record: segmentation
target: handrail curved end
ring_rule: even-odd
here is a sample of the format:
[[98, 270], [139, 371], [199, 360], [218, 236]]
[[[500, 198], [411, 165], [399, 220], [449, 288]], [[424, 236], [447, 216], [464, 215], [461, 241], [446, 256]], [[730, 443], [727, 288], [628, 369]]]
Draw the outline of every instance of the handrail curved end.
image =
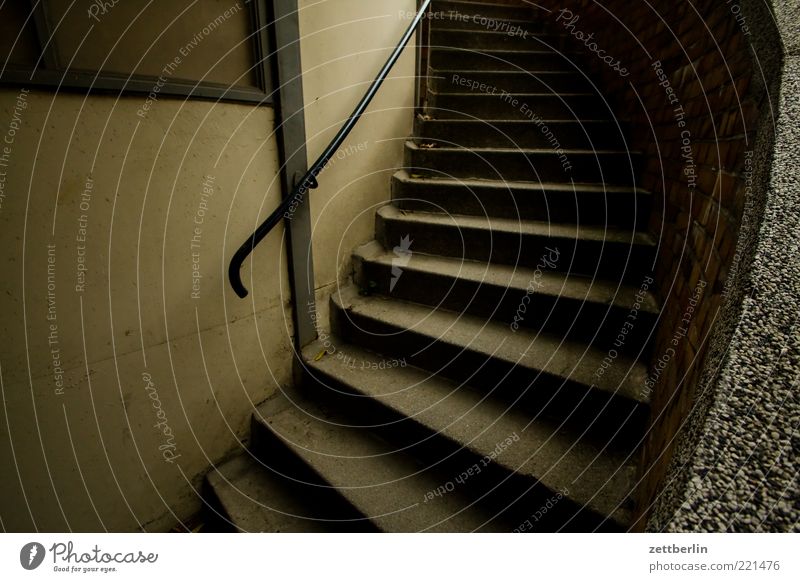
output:
[[241, 267], [242, 263], [233, 259], [229, 264], [228, 275], [231, 286], [239, 298], [244, 298], [248, 295], [248, 291], [243, 284], [241, 277]]

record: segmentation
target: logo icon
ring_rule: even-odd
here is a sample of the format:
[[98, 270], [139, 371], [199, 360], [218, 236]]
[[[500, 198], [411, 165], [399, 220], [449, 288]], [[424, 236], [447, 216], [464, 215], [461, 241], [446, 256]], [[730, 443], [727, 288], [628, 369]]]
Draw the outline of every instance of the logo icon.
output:
[[30, 542], [23, 546], [20, 552], [20, 562], [23, 568], [27, 570], [33, 570], [40, 566], [44, 559], [46, 554], [44, 546], [42, 544], [35, 542]]
[[391, 274], [390, 287], [389, 291], [392, 292], [402, 273], [402, 267], [407, 266], [413, 254], [410, 247], [413, 242], [410, 238], [410, 235], [406, 235], [400, 239], [400, 245], [394, 247], [393, 251], [396, 256], [392, 258], [391, 265]]

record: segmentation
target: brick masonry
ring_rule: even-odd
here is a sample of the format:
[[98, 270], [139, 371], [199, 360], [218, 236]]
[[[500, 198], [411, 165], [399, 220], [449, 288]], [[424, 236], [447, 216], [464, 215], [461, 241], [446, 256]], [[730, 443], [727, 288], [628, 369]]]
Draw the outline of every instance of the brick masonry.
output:
[[648, 2], [570, 0], [537, 2], [536, 17], [554, 21], [579, 16], [575, 28], [591, 35], [598, 48], [619, 59], [622, 69], [607, 66], [579, 40], [564, 49], [587, 53], [581, 65], [590, 70], [615, 113], [632, 127], [630, 149], [645, 152], [641, 185], [653, 194], [653, 212], [647, 229], [659, 239], [659, 252], [654, 271], [663, 307], [651, 366], [652, 410], [650, 430], [642, 449], [642, 471], [637, 500], [643, 514], [637, 528], [663, 529], [682, 499], [686, 476], [679, 476], [699, 441], [710, 401], [701, 397], [715, 383], [733, 331], [742, 293], [732, 277], [733, 269], [747, 259], [736, 254], [745, 207], [754, 226], [762, 213], [753, 191], [764, 191], [766, 159], [757, 151], [758, 131], [762, 128], [761, 142], [769, 141], [776, 89], [769, 79], [780, 67], [780, 53], [764, 49], [759, 55], [757, 37], [771, 34], [761, 24], [767, 19], [750, 1], [730, 2], [713, 0]]

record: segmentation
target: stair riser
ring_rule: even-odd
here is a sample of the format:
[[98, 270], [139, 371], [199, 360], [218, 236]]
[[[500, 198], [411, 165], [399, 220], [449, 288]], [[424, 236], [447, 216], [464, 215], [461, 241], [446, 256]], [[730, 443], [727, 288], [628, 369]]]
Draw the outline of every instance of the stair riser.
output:
[[[631, 306], [614, 305], [610, 307], [601, 303], [537, 293], [537, 281], [531, 281], [529, 289], [522, 291], [499, 285], [469, 281], [435, 273], [405, 269], [390, 290], [392, 278], [391, 267], [388, 263], [356, 260], [356, 284], [373, 292], [408, 301], [476, 315], [508, 323], [510, 333], [513, 326], [544, 331], [574, 340], [580, 340], [603, 350], [610, 349], [618, 338]], [[645, 356], [650, 353], [651, 333], [657, 317], [649, 313], [639, 313], [635, 325], [625, 336], [617, 351], [622, 354], [630, 354], [635, 357], [642, 351]]]
[[411, 236], [414, 252], [534, 268], [543, 256], [549, 256], [552, 248], [559, 252], [559, 260], [554, 270], [592, 277], [599, 277], [639, 281], [652, 263], [654, 247], [636, 244], [528, 234], [493, 232], [483, 229], [460, 229], [454, 224], [438, 224], [434, 225], [408, 220], [385, 219], [378, 214], [376, 218], [376, 238], [387, 248], [393, 248], [404, 236]]
[[[469, 119], [533, 121], [599, 119], [610, 119], [612, 113], [603, 107], [603, 103], [594, 95], [579, 96], [539, 95], [502, 95], [499, 91], [495, 94], [478, 93], [454, 94], [438, 94], [429, 92], [426, 104], [426, 113], [437, 119]], [[541, 133], [540, 128], [534, 128], [535, 132]]]
[[543, 34], [543, 24], [529, 21], [512, 19], [501, 17], [490, 17], [483, 19], [479, 16], [475, 19], [474, 15], [468, 15], [465, 20], [463, 14], [457, 16], [444, 13], [439, 13], [436, 18], [429, 18], [431, 31], [442, 30], [456, 30], [468, 32], [482, 32], [494, 30], [498, 27], [508, 30], [518, 26], [532, 34], [536, 33]]
[[528, 94], [541, 93], [572, 92], [590, 92], [594, 91], [592, 84], [576, 72], [551, 72], [547, 71], [522, 73], [510, 71], [506, 72], [478, 71], [453, 71], [457, 64], [452, 62], [451, 67], [444, 67], [440, 70], [434, 69], [429, 70], [428, 82], [431, 90], [441, 93], [454, 92], [459, 93], [464, 91], [464, 86], [459, 84], [463, 78], [468, 78], [479, 86], [496, 87], [510, 93]]
[[[513, 148], [534, 149], [551, 147], [548, 137], [536, 123], [522, 121], [510, 122], [496, 120], [489, 122], [467, 122], [455, 120], [424, 120], [417, 118], [415, 124], [416, 143], [438, 142], [444, 146]], [[567, 121], [560, 123], [548, 121], [547, 126], [564, 149], [625, 149], [625, 141], [619, 127], [615, 123]]]
[[[300, 481], [311, 486], [320, 485], [327, 485], [324, 479], [311, 469], [307, 463], [293, 452], [290, 446], [270, 428], [269, 423], [254, 414], [251, 417], [250, 429], [251, 439], [251, 448], [255, 456], [260, 459], [266, 465], [284, 475], [287, 479]], [[320, 495], [328, 495], [332, 489], [320, 488]]]
[[558, 50], [562, 52], [569, 47], [569, 37], [562, 35], [552, 35], [533, 32], [526, 26], [520, 25], [500, 26], [502, 32], [492, 32], [485, 29], [471, 30], [457, 30], [435, 29], [431, 32], [430, 41], [430, 47], [457, 47], [467, 49], [490, 50]]
[[[436, 466], [445, 483], [455, 478], [478, 462], [481, 472], [459, 483], [459, 491], [494, 508], [499, 513], [510, 513], [523, 516], [532, 515], [557, 493], [535, 481], [533, 477], [519, 473], [511, 473], [500, 465], [491, 463], [484, 466], [480, 455], [440, 432], [434, 432], [414, 419], [403, 416], [374, 399], [365, 397], [359, 390], [318, 369], [308, 369], [304, 374], [304, 388], [332, 407], [350, 411], [353, 424], [361, 423], [371, 427], [382, 425], [372, 429], [397, 447], [415, 455], [427, 466]], [[535, 531], [550, 532], [563, 528], [567, 531], [583, 532], [590, 531], [621, 531], [619, 525], [588, 509], [584, 508], [565, 496], [541, 521], [537, 522]]]
[[579, 223], [583, 225], [604, 225], [643, 230], [646, 224], [645, 220], [649, 213], [650, 197], [645, 193], [580, 191], [579, 187], [573, 192], [531, 189], [517, 191], [492, 187], [483, 187], [473, 182], [457, 185], [441, 185], [432, 180], [427, 182], [404, 181], [394, 176], [392, 183], [393, 204], [403, 209], [429, 212], [517, 219], [521, 218], [554, 223]]
[[[255, 474], [243, 479], [240, 473], [227, 474], [226, 465], [231, 461], [218, 464], [205, 478], [202, 491], [205, 506], [203, 512], [204, 531], [224, 533], [234, 532], [267, 533], [300, 532], [373, 533], [377, 531], [373, 524], [359, 513], [334, 490], [301, 483], [279, 475], [286, 472], [287, 467], [299, 461], [293, 454], [284, 462], [278, 462], [280, 455], [288, 455], [285, 450], [277, 454], [274, 443], [267, 450], [249, 451], [241, 454], [261, 458], [260, 463], [255, 462], [249, 467]], [[252, 519], [255, 516], [242, 516], [246, 512], [261, 513], [271, 511], [277, 514], [284, 511], [286, 515]], [[297, 501], [286, 506], [286, 497], [292, 497]], [[253, 488], [253, 481], [260, 484]], [[222, 475], [213, 475], [218, 470]]]
[[474, 152], [466, 150], [421, 149], [406, 147], [406, 166], [409, 172], [433, 177], [480, 178], [492, 180], [535, 182], [564, 182], [605, 183], [610, 185], [631, 186], [635, 184], [640, 164], [639, 156], [622, 153], [570, 152], [560, 153], [556, 150], [544, 150], [540, 152], [500, 151], [486, 151]]
[[584, 427], [591, 425], [593, 431], [609, 435], [616, 433], [621, 443], [640, 437], [647, 418], [647, 408], [622, 396], [615, 396], [565, 378], [555, 376], [488, 356], [480, 352], [435, 340], [411, 330], [405, 329], [352, 312], [343, 313], [337, 305], [331, 303], [331, 324], [335, 335], [350, 343], [396, 358], [404, 358], [408, 365], [412, 365], [489, 392], [496, 398], [501, 398], [520, 406], [550, 416], [565, 419]]
[[451, 14], [454, 20], [475, 24], [485, 29], [487, 25], [474, 22], [482, 17], [504, 20], [531, 20], [535, 13], [531, 8], [520, 6], [513, 6], [500, 4], [492, 5], [488, 2], [474, 5], [467, 2], [455, 2], [444, 0], [433, 1], [429, 9], [433, 14], [428, 14], [433, 23], [442, 22], [442, 17]]
[[335, 531], [352, 532], [379, 532], [378, 528], [351, 503], [343, 492], [333, 487], [304, 460], [292, 451], [283, 440], [269, 428], [268, 424], [255, 416], [251, 417], [251, 440], [254, 453], [266, 466], [283, 475], [289, 482], [296, 481], [293, 486], [295, 490], [303, 495], [304, 501], [312, 508], [317, 507], [325, 509], [326, 518], [330, 519], [332, 513], [336, 520], [341, 520], [341, 525], [331, 526]]
[[551, 51], [494, 54], [477, 50], [472, 51], [452, 49], [435, 48], [431, 50], [430, 65], [433, 69], [456, 69], [468, 71], [476, 70], [489, 71], [541, 71], [577, 71], [581, 68], [574, 54], [561, 54]]

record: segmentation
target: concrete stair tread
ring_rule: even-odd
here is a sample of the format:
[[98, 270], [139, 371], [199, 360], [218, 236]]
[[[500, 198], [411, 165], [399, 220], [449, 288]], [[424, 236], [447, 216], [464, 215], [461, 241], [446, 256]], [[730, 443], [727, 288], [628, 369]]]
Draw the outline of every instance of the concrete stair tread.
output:
[[[533, 16], [533, 11], [534, 5], [519, 5], [485, 2], [481, 2], [469, 0], [434, 0], [430, 9], [436, 11], [445, 7], [451, 10], [456, 7], [460, 13], [472, 15], [481, 13], [476, 11], [482, 10], [496, 12], [509, 12], [513, 14], [517, 14], [524, 12]], [[530, 25], [532, 21], [529, 19], [518, 19], [517, 21], [526, 23]], [[504, 23], [510, 21], [503, 18]]]
[[355, 315], [387, 325], [401, 333], [407, 330], [423, 337], [430, 343], [440, 342], [456, 347], [459, 351], [479, 354], [484, 358], [501, 360], [509, 365], [530, 371], [532, 381], [541, 373], [573, 382], [645, 404], [649, 402], [649, 393], [643, 393], [642, 388], [647, 377], [646, 365], [621, 354], [599, 377], [594, 373], [601, 368], [606, 352], [576, 341], [565, 340], [555, 335], [521, 328], [515, 332], [511, 331], [508, 324], [471, 315], [458, 313], [379, 296], [360, 296], [354, 287], [348, 287], [333, 294], [332, 299], [345, 316]]
[[[599, 105], [603, 105], [601, 98], [596, 93], [571, 91], [572, 92], [561, 91], [557, 93], [545, 92], [514, 92], [506, 93], [506, 96], [520, 98], [535, 98], [539, 97], [556, 98], [585, 97], [596, 97]], [[474, 91], [454, 91], [440, 92], [428, 89], [430, 94], [442, 97], [453, 97], [500, 98], [500, 94]]]
[[[482, 49], [462, 47], [430, 45], [431, 51], [448, 51], [464, 53], [475, 53], [483, 55], [498, 55], [502, 54], [519, 55], [548, 55], [556, 53], [563, 56], [567, 56], [571, 54], [576, 56], [581, 54], [577, 52], [563, 53], [554, 50], [537, 48], [524, 49], [516, 48], [488, 48]], [[479, 34], [484, 33], [481, 31], [471, 31]]]
[[265, 467], [248, 453], [243, 453], [211, 469], [206, 478], [227, 517], [240, 532], [323, 532], [336, 530], [335, 524], [316, 516], [312, 517], [308, 516], [308, 507], [297, 494], [297, 486], [288, 486], [288, 480], [279, 476]]
[[[317, 360], [315, 356], [323, 347], [315, 342], [303, 352], [306, 364], [316, 375], [323, 375], [355, 390], [357, 395], [372, 398], [388, 408], [463, 446], [481, 458], [490, 458], [509, 472], [530, 477], [555, 492], [568, 490], [570, 499], [603, 515], [613, 515], [625, 526], [627, 519], [626, 498], [632, 489], [635, 471], [630, 452], [614, 450], [606, 444], [590, 442], [551, 419], [535, 418], [467, 387], [412, 367], [380, 369], [381, 356], [350, 345], [338, 346], [351, 360], [327, 356]], [[371, 371], [367, 375], [348, 365], [347, 361], [364, 362]], [[492, 454], [500, 443], [508, 443], [509, 438], [515, 441], [497, 455]]]
[[[462, 147], [441, 147], [437, 146], [426, 151], [477, 153], [479, 154], [487, 152], [507, 154], [553, 154], [552, 148], [505, 148], [491, 147], [487, 148], [475, 147], [466, 148]], [[561, 149], [566, 154], [627, 154], [631, 156], [636, 156], [641, 155], [641, 152], [635, 151], [628, 151], [617, 149]], [[421, 149], [415, 142], [408, 140], [405, 145], [409, 149]]]
[[503, 7], [511, 9], [519, 9], [528, 7], [528, 3], [510, 4], [488, 2], [477, 0], [435, 0], [431, 3], [434, 10], [437, 6], [446, 5], [450, 5], [471, 7], [478, 8], [494, 8]]
[[521, 69], [490, 65], [494, 61], [489, 60], [481, 70], [471, 69], [466, 65], [460, 64], [454, 69], [443, 67], [444, 63], [429, 63], [427, 89], [442, 93], [464, 89], [459, 84], [460, 79], [469, 79], [484, 84], [488, 87], [498, 87], [510, 92], [550, 92], [556, 94], [562, 91], [595, 92], [599, 91], [590, 78], [583, 75], [577, 70], [551, 64], [538, 63], [534, 60]]
[[[459, 28], [436, 27], [435, 32], [438, 33], [462, 34], [466, 36], [470, 36], [473, 34], [491, 35], [502, 36], [509, 36], [508, 32], [504, 30], [494, 30], [490, 29], [476, 30], [471, 30]], [[532, 36], [545, 36], [555, 38], [568, 38], [568, 35], [557, 32], [550, 31], [546, 32], [528, 32]], [[530, 24], [530, 21], [518, 20], [514, 22]], [[506, 23], [507, 22], [512, 22], [504, 19], [502, 22]]]
[[[572, 194], [576, 189], [585, 192], [594, 192], [600, 195], [608, 193], [627, 193], [636, 192], [649, 195], [650, 193], [642, 188], [627, 186], [606, 185], [601, 183], [531, 182], [469, 178], [459, 179], [442, 176], [432, 176], [414, 175], [406, 170], [398, 170], [394, 176], [403, 181], [429, 185], [433, 187], [437, 185], [462, 186], [473, 188], [492, 188], [503, 191], [509, 190], [539, 192], [543, 190], [552, 191], [561, 191], [567, 194]], [[481, 123], [483, 122], [469, 121], [468, 123]], [[424, 142], [424, 137], [419, 137], [420, 141]]]
[[[484, 75], [517, 76], [527, 76], [534, 77], [539, 74], [551, 76], [572, 76], [584, 79], [583, 75], [579, 72], [572, 70], [540, 70], [542, 71], [530, 70], [485, 69], [480, 72]], [[445, 76], [457, 74], [473, 74], [475, 71], [471, 69], [444, 69], [440, 67], [431, 67], [429, 71], [429, 76]]]
[[382, 531], [403, 532], [430, 531], [511, 531], [507, 524], [498, 524], [492, 520], [495, 516], [463, 496], [458, 490], [426, 502], [426, 494], [435, 490], [447, 481], [406, 453], [397, 450], [365, 428], [348, 426], [347, 420], [316, 403], [297, 399], [289, 402], [282, 396], [259, 405], [256, 421], [278, 438], [328, 485], [332, 487]]
[[[539, 127], [540, 122], [526, 119], [493, 119], [489, 120], [477, 118], [471, 119], [465, 119], [461, 118], [449, 119], [423, 118], [422, 121], [432, 123], [454, 125], [463, 125], [467, 127], [480, 128], [486, 126], [490, 127], [505, 124], [519, 124], [530, 128]], [[551, 124], [556, 125], [560, 124], [569, 125], [602, 124], [609, 125], [615, 123], [609, 119], [597, 118], [595, 119], [542, 119], [541, 124]], [[414, 139], [418, 140], [423, 136], [415, 135]]]
[[[471, 69], [446, 69], [430, 67], [428, 78], [447, 78], [456, 75], [467, 78], [472, 75], [485, 76], [518, 77], [529, 77], [532, 79], [537, 79], [541, 76], [549, 77], [574, 78], [585, 83], [590, 82], [585, 77], [575, 70], [563, 69], [528, 69], [524, 70], [508, 69], [485, 69], [478, 71]], [[439, 91], [441, 94], [446, 92]], [[560, 92], [554, 92], [555, 95]]]
[[385, 220], [413, 221], [422, 225], [441, 225], [463, 229], [477, 229], [514, 234], [539, 236], [553, 238], [583, 239], [611, 243], [627, 243], [646, 246], [654, 246], [654, 241], [648, 233], [621, 229], [573, 224], [555, 224], [548, 222], [479, 216], [446, 214], [429, 212], [402, 210], [393, 205], [385, 205], [376, 212]]
[[[418, 253], [413, 253], [403, 268], [404, 272], [425, 272], [448, 276], [453, 279], [461, 279], [483, 284], [501, 286], [511, 292], [525, 293], [534, 277], [537, 282], [536, 293], [608, 305], [616, 305], [628, 309], [634, 303], [638, 288], [628, 284], [571, 275], [556, 271], [537, 270], [526, 267], [491, 263]], [[396, 258], [395, 254], [385, 249], [376, 240], [356, 249], [354, 254], [363, 260], [379, 263], [391, 267]], [[640, 310], [654, 314], [659, 314], [659, 307], [654, 297], [648, 292]]]

